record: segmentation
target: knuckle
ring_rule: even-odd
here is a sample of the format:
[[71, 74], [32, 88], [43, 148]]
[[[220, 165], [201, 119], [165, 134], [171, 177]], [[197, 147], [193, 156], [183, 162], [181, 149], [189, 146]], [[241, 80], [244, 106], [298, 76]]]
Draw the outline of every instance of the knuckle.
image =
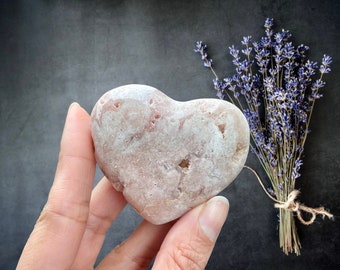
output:
[[93, 234], [98, 235], [106, 235], [106, 233], [112, 223], [112, 219], [108, 216], [100, 215], [90, 210], [87, 222], [86, 229], [92, 232]]
[[88, 222], [87, 221], [88, 206], [85, 204], [82, 205], [68, 204], [64, 207], [55, 206], [53, 203], [47, 202], [47, 203], [43, 209], [36, 223], [38, 224], [43, 223], [56, 222], [60, 221], [65, 220], [68, 222], [72, 222], [84, 225]]
[[186, 242], [186, 243], [182, 242], [184, 243], [180, 243], [169, 255], [169, 259], [168, 262], [173, 266], [168, 269], [190, 270], [199, 270], [204, 269], [206, 263], [204, 254], [201, 249], [196, 247], [200, 247], [200, 243], [198, 246], [196, 242], [190, 243]]
[[109, 260], [113, 263], [111, 264], [117, 266], [117, 270], [121, 265], [121, 268], [128, 269], [146, 269], [150, 264], [153, 258], [154, 257], [146, 253], [142, 253], [140, 254], [133, 251], [130, 251], [128, 246], [126, 246], [127, 240], [116, 247], [108, 254]]

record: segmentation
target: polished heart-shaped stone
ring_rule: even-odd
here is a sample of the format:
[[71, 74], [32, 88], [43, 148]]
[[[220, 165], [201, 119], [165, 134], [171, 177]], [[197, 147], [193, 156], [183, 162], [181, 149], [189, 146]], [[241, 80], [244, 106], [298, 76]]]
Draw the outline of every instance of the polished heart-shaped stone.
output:
[[116, 190], [123, 192], [125, 198], [138, 213], [147, 220], [154, 224], [162, 224], [178, 218], [190, 209], [207, 200], [221, 191], [233, 181], [242, 169], [248, 154], [249, 142], [249, 128], [245, 117], [237, 107], [226, 101], [215, 99], [198, 99], [185, 102], [175, 101], [160, 91], [150, 86], [132, 84], [119, 87], [107, 92], [98, 100], [91, 114], [91, 128], [97, 162], [104, 174], [112, 183]]

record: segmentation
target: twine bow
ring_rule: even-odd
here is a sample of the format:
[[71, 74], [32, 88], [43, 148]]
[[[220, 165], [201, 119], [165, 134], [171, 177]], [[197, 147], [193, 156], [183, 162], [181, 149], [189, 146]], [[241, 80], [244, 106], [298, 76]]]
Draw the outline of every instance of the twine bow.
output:
[[[277, 208], [286, 209], [297, 213], [297, 216], [300, 222], [305, 225], [311, 225], [315, 220], [317, 215], [322, 215], [323, 219], [326, 216], [331, 219], [333, 218], [333, 215], [322, 207], [314, 208], [308, 207], [296, 201], [295, 202], [296, 198], [300, 192], [297, 190], [293, 190], [288, 196], [288, 198], [286, 202], [278, 202], [274, 204], [275, 208]], [[302, 217], [301, 211], [307, 212], [307, 213], [311, 214], [311, 219], [307, 220]]]
[[[329, 219], [333, 219], [333, 215], [322, 207], [314, 208], [308, 207], [296, 201], [296, 198], [300, 192], [298, 190], [294, 190], [290, 192], [288, 196], [287, 201], [283, 202], [278, 200], [269, 194], [265, 187], [264, 186], [259, 176], [256, 172], [256, 171], [249, 167], [245, 165], [244, 167], [248, 169], [254, 173], [258, 180], [261, 186], [265, 192], [272, 200], [276, 202], [273, 207], [277, 208], [284, 209], [289, 211], [296, 212], [298, 218], [301, 223], [305, 225], [311, 225], [315, 220], [317, 215], [322, 215], [323, 219], [326, 215]], [[311, 218], [308, 220], [304, 219], [302, 215], [301, 211], [311, 214]]]

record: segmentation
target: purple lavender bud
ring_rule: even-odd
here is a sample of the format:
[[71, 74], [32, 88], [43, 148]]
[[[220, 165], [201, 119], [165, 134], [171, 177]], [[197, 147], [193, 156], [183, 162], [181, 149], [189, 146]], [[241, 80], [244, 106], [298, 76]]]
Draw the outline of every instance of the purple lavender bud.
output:
[[244, 45], [247, 46], [248, 46], [252, 38], [252, 36], [247, 36], [242, 38], [244, 39], [240, 42]]
[[266, 18], [264, 26], [266, 28], [271, 28], [273, 25], [273, 18]]
[[294, 166], [292, 174], [293, 179], [297, 179], [300, 176], [299, 171], [301, 167], [303, 164], [302, 160], [301, 159], [297, 159], [294, 164]]
[[265, 32], [267, 36], [267, 37], [271, 38], [274, 32], [273, 30], [268, 28], [268, 29], [265, 30]]
[[219, 90], [218, 90], [216, 94], [216, 96], [220, 99], [224, 99], [224, 92]]
[[282, 29], [281, 34], [283, 37], [283, 41], [288, 41], [288, 39], [292, 36], [290, 32], [287, 30]]
[[276, 33], [274, 36], [274, 38], [277, 44], [278, 42], [278, 44], [282, 43], [283, 39], [284, 39], [284, 35], [281, 33]]
[[269, 38], [267, 37], [262, 37], [261, 40], [261, 45], [265, 48], [269, 47], [271, 44], [271, 42]]
[[245, 49], [242, 49], [242, 53], [247, 56], [250, 56], [251, 50], [252, 52], [252, 47], [249, 47]]
[[311, 88], [313, 92], [314, 92], [321, 88], [325, 86], [326, 83], [323, 81], [319, 79], [317, 80], [313, 83]]
[[305, 67], [310, 75], [314, 75], [315, 73], [315, 71], [318, 67], [317, 62], [312, 61], [308, 60], [307, 61], [305, 65]]
[[295, 52], [294, 48], [291, 42], [287, 43], [284, 46], [283, 52], [283, 56], [288, 59], [292, 59], [294, 57], [295, 53]]
[[332, 62], [332, 58], [330, 56], [326, 55], [324, 55], [322, 59], [322, 64], [325, 66], [327, 66], [331, 64]]
[[233, 44], [230, 48], [229, 46], [230, 56], [231, 54], [234, 58], [238, 58], [239, 52], [240, 51], [236, 49], [234, 45]]
[[332, 62], [332, 58], [330, 56], [326, 55], [324, 55], [322, 59], [322, 65], [320, 67], [320, 71], [323, 75], [325, 73], [329, 73], [331, 71], [330, 67], [329, 67]]
[[201, 42], [203, 41], [197, 41], [195, 47], [194, 51], [198, 53], [201, 53], [202, 54], [204, 50], [205, 50], [207, 46], [206, 45]]
[[228, 77], [229, 78], [225, 78], [223, 79], [227, 86], [230, 86], [232, 82], [232, 79]]
[[203, 63], [204, 61], [204, 66], [210, 68], [212, 65], [212, 59], [202, 59], [204, 60]]
[[309, 51], [309, 47], [303, 44], [302, 44], [298, 46], [297, 51], [300, 56], [304, 55]]
[[268, 193], [274, 197], [276, 197], [276, 193], [274, 191], [270, 186], [269, 188], [267, 188]]

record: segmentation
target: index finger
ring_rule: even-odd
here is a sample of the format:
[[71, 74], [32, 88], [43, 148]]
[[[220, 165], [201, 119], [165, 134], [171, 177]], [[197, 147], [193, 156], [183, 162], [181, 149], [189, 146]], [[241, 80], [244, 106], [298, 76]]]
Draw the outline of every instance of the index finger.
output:
[[75, 257], [85, 229], [89, 209], [89, 205], [95, 170], [95, 162], [93, 146], [90, 129], [90, 117], [82, 107], [75, 103], [70, 106], [67, 116], [61, 142], [59, 159], [55, 177], [47, 202], [24, 249], [18, 265], [17, 269], [21, 269], [20, 267], [32, 269], [64, 269], [69, 268]]

